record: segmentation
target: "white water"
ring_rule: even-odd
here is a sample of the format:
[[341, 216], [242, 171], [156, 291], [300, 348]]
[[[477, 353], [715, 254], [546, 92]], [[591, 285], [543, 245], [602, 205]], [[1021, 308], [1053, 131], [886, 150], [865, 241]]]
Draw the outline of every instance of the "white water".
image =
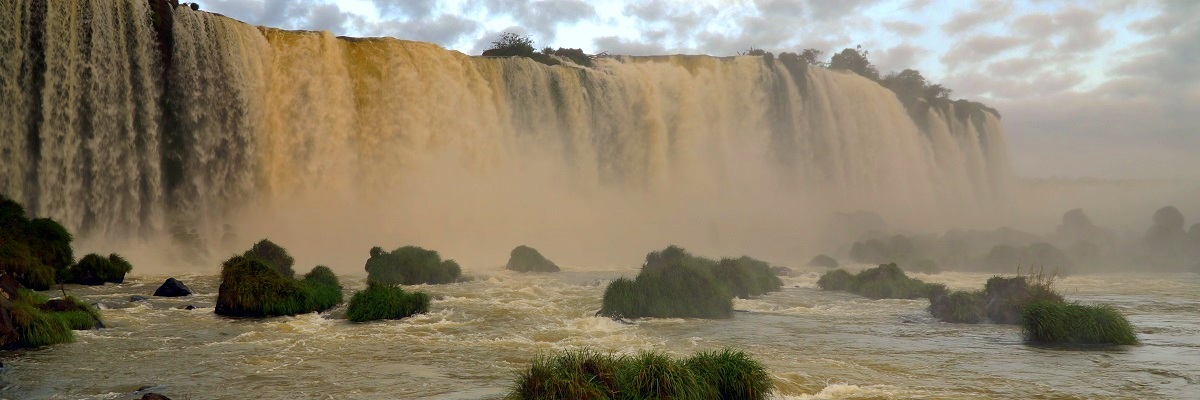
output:
[[[264, 235], [285, 243], [304, 261], [354, 265], [368, 246], [413, 243], [436, 248], [470, 265], [521, 243], [537, 243], [563, 254], [567, 261], [619, 262], [594, 244], [636, 249], [635, 255], [673, 241], [703, 250], [787, 256], [809, 255], [819, 219], [831, 212], [869, 209], [902, 226], [919, 224], [930, 229], [1004, 216], [1010, 184], [1007, 144], [998, 118], [988, 112], [959, 120], [952, 109], [930, 111], [929, 132], [922, 132], [889, 90], [851, 73], [810, 68], [801, 76], [756, 57], [681, 56], [601, 59], [596, 68], [547, 67], [529, 60], [469, 57], [431, 44], [390, 39], [338, 39], [325, 32], [295, 32], [253, 27], [221, 16], [180, 8], [174, 16], [172, 61], [165, 76], [144, 0], [50, 1], [41, 26], [24, 17], [42, 1], [20, 0], [0, 4], [4, 78], [0, 88], [13, 105], [0, 113], [5, 163], [0, 168], [0, 191], [26, 204], [32, 214], [56, 218], [82, 237], [108, 243], [175, 233], [217, 258]], [[16, 71], [35, 70], [31, 56], [45, 52], [44, 84], [37, 86]], [[27, 33], [45, 31], [45, 43], [32, 42]]]

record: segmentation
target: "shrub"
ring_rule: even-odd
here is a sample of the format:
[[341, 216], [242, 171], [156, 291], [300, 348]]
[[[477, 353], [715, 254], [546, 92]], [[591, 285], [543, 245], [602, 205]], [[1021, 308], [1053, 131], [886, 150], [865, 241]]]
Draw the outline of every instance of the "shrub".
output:
[[552, 50], [548, 47], [542, 50], [545, 55], [553, 55], [569, 59], [574, 63], [581, 66], [590, 67], [595, 67], [594, 63], [590, 57], [581, 49], [573, 48], [559, 48], [556, 50]]
[[73, 237], [62, 225], [48, 218], [37, 218], [29, 221], [26, 230], [26, 234], [32, 255], [44, 265], [51, 267], [57, 274], [61, 274], [71, 265], [75, 262], [71, 244]]
[[285, 249], [267, 239], [262, 239], [243, 254], [244, 257], [255, 258], [273, 268], [282, 275], [290, 278], [294, 277], [294, 269], [293, 271], [294, 258], [289, 255]]
[[687, 359], [677, 359], [656, 352], [642, 352], [635, 356], [614, 356], [586, 349], [536, 357], [528, 369], [519, 373], [507, 399], [710, 399], [757, 400], [767, 398], [773, 387], [769, 375], [761, 364], [745, 353], [728, 349], [711, 352], [703, 352]]
[[1022, 329], [1028, 341], [1052, 344], [1097, 344], [1128, 345], [1137, 344], [1138, 340], [1131, 325], [1126, 318], [1110, 306], [1105, 305], [1095, 306], [1047, 301], [1037, 301], [1027, 305], [1022, 314]]
[[222, 263], [221, 281], [215, 311], [219, 315], [256, 317], [290, 315], [328, 310], [342, 300], [336, 277], [325, 267], [317, 267], [301, 281], [282, 275], [275, 269], [256, 258], [235, 256]]
[[509, 32], [505, 32], [497, 40], [492, 43], [492, 47], [484, 51], [482, 55], [489, 57], [525, 57], [546, 65], [561, 65], [560, 61], [545, 53], [536, 53], [531, 38], [514, 33]]
[[414, 246], [404, 246], [389, 253], [381, 252], [367, 260], [365, 268], [368, 273], [368, 280], [384, 284], [393, 285], [440, 284], [456, 282], [461, 276], [461, 269], [457, 263], [452, 260], [442, 260], [438, 252]]
[[366, 289], [355, 293], [351, 299], [346, 312], [347, 319], [353, 322], [360, 322], [383, 319], [399, 319], [414, 315], [428, 312], [430, 301], [429, 296], [422, 292], [406, 292], [397, 286], [372, 283]]
[[515, 271], [526, 272], [536, 271], [537, 272], [557, 272], [561, 270], [556, 264], [547, 259], [539, 252], [535, 249], [527, 246], [521, 245], [512, 250], [507, 264], [506, 269]]
[[94, 253], [82, 257], [78, 263], [67, 269], [64, 280], [69, 283], [75, 283], [85, 285], [102, 285], [106, 282], [122, 283], [126, 274], [131, 271], [132, 267], [125, 259], [116, 254], [112, 254], [107, 258]]

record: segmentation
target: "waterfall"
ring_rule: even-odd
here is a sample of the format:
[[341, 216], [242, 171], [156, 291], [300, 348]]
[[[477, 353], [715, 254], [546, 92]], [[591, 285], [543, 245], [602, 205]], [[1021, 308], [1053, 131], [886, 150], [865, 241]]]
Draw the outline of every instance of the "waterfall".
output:
[[[563, 195], [604, 199], [573, 202], [617, 209], [648, 203], [654, 211], [628, 213], [631, 221], [657, 213], [686, 231], [686, 221], [738, 210], [712, 218], [710, 236], [745, 228], [723, 222], [752, 215], [792, 222], [785, 214], [868, 209], [913, 222], [955, 211], [971, 213], [1002, 208], [1011, 191], [1008, 148], [998, 116], [988, 112], [959, 114], [953, 107], [929, 109], [925, 124], [917, 124], [891, 91], [852, 73], [814, 68], [795, 69], [754, 56], [602, 57], [594, 68], [543, 65], [528, 59], [471, 57], [430, 44], [385, 38], [362, 39], [252, 26], [218, 15], [177, 7], [169, 21], [156, 16], [145, 0], [8, 0], [0, 4], [0, 93], [6, 101], [0, 112], [0, 191], [24, 203], [33, 215], [54, 217], [82, 236], [148, 236], [164, 233], [213, 243], [241, 217], [287, 206], [295, 199], [323, 193], [381, 203], [403, 196], [407, 216], [439, 204], [438, 196], [479, 194], [440, 180], [491, 188], [516, 185], [553, 194], [521, 197], [520, 203], [571, 203]], [[497, 198], [442, 203], [444, 207], [478, 208]], [[170, 23], [165, 36], [156, 36], [156, 24]], [[608, 217], [578, 217], [592, 224]]]

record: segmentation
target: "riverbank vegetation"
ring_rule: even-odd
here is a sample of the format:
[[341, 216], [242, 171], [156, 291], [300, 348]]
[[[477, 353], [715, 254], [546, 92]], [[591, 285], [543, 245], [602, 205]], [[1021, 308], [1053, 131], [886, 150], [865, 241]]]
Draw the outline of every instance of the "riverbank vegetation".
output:
[[644, 352], [631, 356], [616, 356], [591, 350], [568, 351], [535, 358], [529, 368], [518, 374], [508, 399], [699, 399], [765, 399], [773, 390], [773, 383], [762, 364], [746, 353], [726, 348], [718, 351], [702, 352], [685, 359], [678, 359], [661, 353]]

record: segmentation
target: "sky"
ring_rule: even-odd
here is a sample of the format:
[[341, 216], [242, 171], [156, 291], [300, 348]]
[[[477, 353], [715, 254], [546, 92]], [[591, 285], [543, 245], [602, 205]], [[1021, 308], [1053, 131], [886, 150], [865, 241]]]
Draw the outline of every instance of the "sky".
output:
[[604, 0], [197, 0], [202, 8], [253, 24], [289, 29], [324, 30], [344, 36], [384, 36], [429, 42], [477, 56], [504, 31], [529, 35], [538, 46], [581, 48], [586, 52], [636, 55], [667, 54], [733, 55], [754, 48], [777, 52], [815, 48], [830, 53], [858, 45], [869, 51], [869, 58], [883, 73], [911, 68], [955, 91], [951, 97], [980, 101], [998, 109], [1010, 139], [1015, 172], [1022, 177], [1183, 180], [1200, 181], [1200, 0], [1033, 0], [1015, 1], [879, 0], [756, 0], [752, 1]]

